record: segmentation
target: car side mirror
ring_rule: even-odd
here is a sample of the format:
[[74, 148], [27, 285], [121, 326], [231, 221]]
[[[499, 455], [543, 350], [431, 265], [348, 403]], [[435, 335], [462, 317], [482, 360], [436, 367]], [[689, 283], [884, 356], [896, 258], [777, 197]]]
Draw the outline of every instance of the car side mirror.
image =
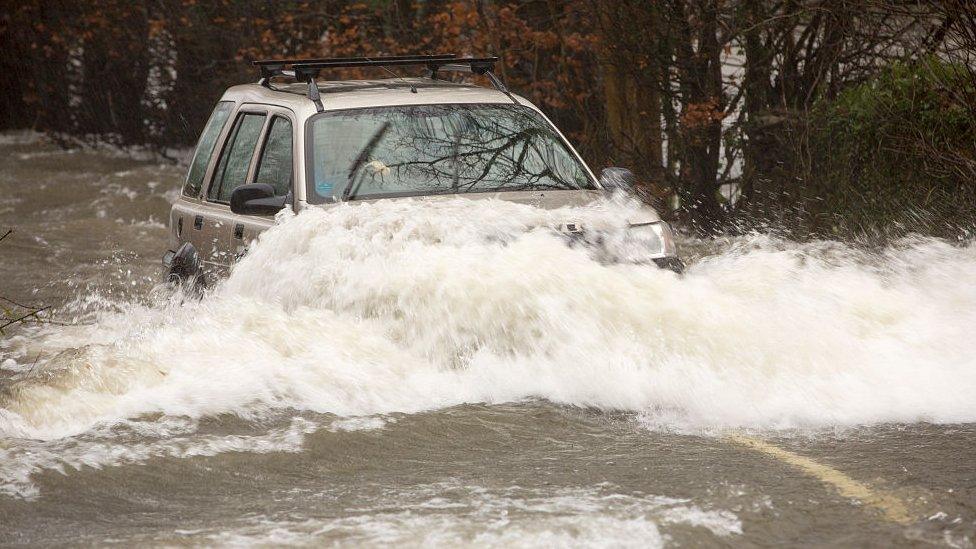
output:
[[625, 192], [633, 192], [636, 181], [636, 177], [632, 171], [628, 169], [620, 167], [608, 167], [602, 170], [599, 181], [601, 186], [608, 192], [612, 192], [619, 189]]
[[287, 197], [283, 196], [275, 196], [275, 190], [271, 185], [263, 183], [241, 185], [233, 190], [230, 199], [230, 208], [233, 213], [247, 215], [272, 215], [284, 208]]

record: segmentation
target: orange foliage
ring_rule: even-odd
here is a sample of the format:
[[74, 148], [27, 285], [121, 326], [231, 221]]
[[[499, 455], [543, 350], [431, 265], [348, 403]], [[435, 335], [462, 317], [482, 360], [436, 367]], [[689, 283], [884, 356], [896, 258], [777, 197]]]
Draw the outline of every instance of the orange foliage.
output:
[[682, 127], [689, 131], [693, 131], [720, 123], [728, 115], [720, 108], [718, 99], [711, 98], [701, 102], [688, 104], [681, 116]]

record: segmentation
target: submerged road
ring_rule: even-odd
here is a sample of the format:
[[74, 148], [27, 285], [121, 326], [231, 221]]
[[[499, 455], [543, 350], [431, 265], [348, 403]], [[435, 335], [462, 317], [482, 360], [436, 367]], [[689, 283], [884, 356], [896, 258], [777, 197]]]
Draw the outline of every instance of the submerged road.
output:
[[[31, 476], [38, 494], [34, 499], [0, 498], [0, 541], [31, 543], [98, 543], [109, 539], [165, 544], [242, 542], [536, 545], [551, 544], [721, 546], [815, 545], [820, 546], [971, 546], [976, 520], [976, 487], [970, 459], [976, 427], [890, 427], [779, 436], [772, 443], [753, 438], [647, 432], [634, 417], [528, 403], [520, 405], [471, 406], [356, 423], [320, 416], [306, 416], [306, 421], [324, 426], [303, 437], [300, 447], [259, 450], [275, 444], [233, 419], [208, 420], [197, 428], [203, 432], [235, 432], [239, 446], [219, 455], [207, 456], [220, 440], [230, 445], [231, 435], [215, 436], [206, 444], [183, 437], [148, 444], [154, 457], [117, 455], [112, 466], [45, 471]], [[79, 444], [58, 449], [62, 456], [76, 453], [74, 465], [95, 448]]]

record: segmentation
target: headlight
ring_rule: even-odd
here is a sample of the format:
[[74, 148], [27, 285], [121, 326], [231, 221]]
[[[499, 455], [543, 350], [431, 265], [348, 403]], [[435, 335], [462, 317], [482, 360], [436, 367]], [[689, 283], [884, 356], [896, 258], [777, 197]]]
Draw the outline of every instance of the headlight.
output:
[[607, 253], [617, 261], [626, 262], [643, 262], [664, 257], [677, 255], [673, 232], [668, 224], [662, 221], [658, 222], [631, 225], [618, 235], [614, 235], [604, 240], [604, 247]]

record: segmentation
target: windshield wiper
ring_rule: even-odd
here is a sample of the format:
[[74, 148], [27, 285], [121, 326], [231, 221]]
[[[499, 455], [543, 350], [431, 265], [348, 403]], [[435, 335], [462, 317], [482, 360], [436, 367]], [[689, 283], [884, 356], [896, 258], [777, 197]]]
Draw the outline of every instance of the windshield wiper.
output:
[[352, 179], [359, 169], [366, 161], [387, 132], [391, 124], [387, 120], [374, 134], [362, 149], [351, 167], [347, 176], [349, 182], [342, 192], [342, 201], [346, 201], [350, 198], [355, 195], [352, 191], [354, 186], [358, 187], [358, 184]]

